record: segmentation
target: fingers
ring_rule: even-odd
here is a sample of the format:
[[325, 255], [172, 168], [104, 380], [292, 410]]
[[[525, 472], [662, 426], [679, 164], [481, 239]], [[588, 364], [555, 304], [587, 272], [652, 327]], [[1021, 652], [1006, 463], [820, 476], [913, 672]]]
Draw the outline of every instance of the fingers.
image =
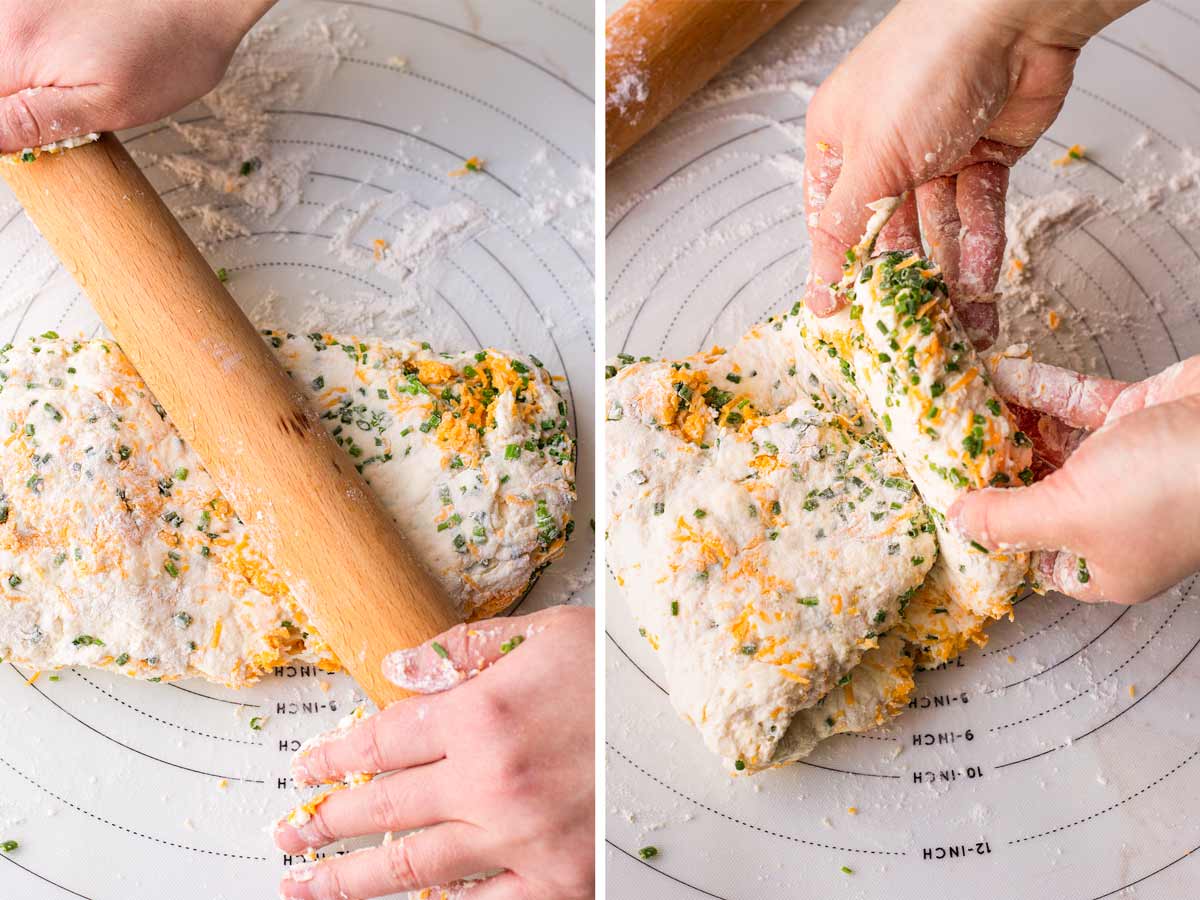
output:
[[[490, 858], [485, 832], [477, 826], [456, 822], [451, 822], [394, 840], [366, 851], [325, 859], [317, 863], [294, 866], [286, 873], [280, 884], [280, 896], [286, 900], [364, 900], [460, 880], [495, 867]], [[472, 900], [480, 896], [473, 888], [464, 894]]]
[[1176, 363], [1158, 374], [1130, 386], [1112, 403], [1107, 420], [1111, 422], [1139, 410], [1200, 393], [1200, 355]]
[[961, 239], [963, 227], [958, 206], [957, 177], [951, 176], [936, 178], [918, 187], [916, 193], [922, 228], [934, 259], [938, 264], [949, 287], [955, 311], [972, 342], [977, 348], [984, 349], [993, 343], [999, 329], [997, 310], [990, 297], [985, 301], [976, 300], [974, 294], [964, 292], [961, 286]]
[[384, 659], [383, 674], [392, 682], [409, 691], [426, 694], [448, 690], [469, 679], [514, 650], [537, 630], [534, 616], [494, 619], [457, 626], [416, 648], [396, 651]]
[[1008, 411], [1016, 426], [1032, 440], [1034, 447], [1034, 461], [1031, 467], [1036, 480], [1040, 480], [1053, 471], [1063, 466], [1068, 458], [1088, 434], [1086, 429], [1073, 428], [1053, 417], [1022, 406], [1006, 398]]
[[1042, 589], [1055, 590], [1075, 599], [1085, 602], [1102, 602], [1104, 598], [1092, 578], [1086, 562], [1076, 555], [1066, 551], [1044, 552], [1035, 554], [1032, 568], [1036, 573]]
[[961, 225], [959, 286], [963, 294], [979, 297], [993, 295], [999, 275], [1005, 247], [1005, 204], [1009, 175], [1009, 168], [998, 163], [986, 162], [968, 166], [957, 175], [956, 198]]
[[990, 488], [971, 492], [960, 498], [949, 511], [949, 518], [953, 526], [972, 540], [989, 549], [1036, 550], [1049, 551], [1034, 554], [1034, 567], [1043, 588], [1056, 590], [1080, 600], [1097, 601], [1103, 598], [1086, 568], [1073, 553], [1056, 549], [1071, 543], [1080, 517], [1080, 508], [1069, 503], [1058, 486], [1060, 482], [1053, 473], [1048, 478], [1029, 487], [1009, 489]]
[[840, 280], [847, 250], [861, 240], [872, 213], [867, 204], [884, 198], [899, 196], [911, 186], [903, 179], [889, 178], [885, 170], [865, 160], [847, 161], [843, 164], [839, 175], [819, 216], [816, 228], [810, 226], [809, 231], [813, 246], [813, 267], [818, 283], [835, 284]]
[[1010, 144], [982, 137], [966, 155], [957, 160], [947, 171], [955, 172], [980, 163], [992, 163], [1011, 168], [1026, 154], [1041, 132], [1039, 131], [1027, 145]]
[[806, 301], [810, 309], [818, 315], [827, 315], [836, 309], [836, 301], [828, 287], [841, 279], [841, 267], [846, 247], [837, 248], [836, 243], [829, 245], [829, 236], [819, 232], [820, 217], [842, 167], [840, 149], [810, 135], [807, 140], [805, 164], [805, 200], [806, 220], [813, 247], [813, 255], [806, 287]]
[[957, 288], [959, 268], [959, 236], [961, 228], [956, 198], [956, 182], [953, 176], [935, 178], [917, 187], [915, 193], [921, 228], [933, 259], [938, 265], [953, 294]]
[[47, 87], [24, 90], [0, 98], [0, 152], [18, 152], [24, 149], [34, 148], [91, 132], [115, 128], [117, 123], [110, 120], [101, 101], [103, 89], [98, 84], [67, 88]]
[[357, 722], [348, 728], [328, 732], [303, 745], [293, 758], [291, 765], [292, 776], [297, 784], [304, 787], [343, 782], [348, 773], [376, 774], [431, 763], [444, 757], [445, 747], [441, 737], [431, 725], [436, 719], [433, 709], [436, 705], [436, 698], [413, 698], [392, 705], [381, 712]]
[[1103, 425], [1114, 403], [1130, 385], [1124, 382], [1084, 375], [1070, 370], [1036, 362], [1028, 358], [999, 357], [991, 368], [993, 383], [1000, 395], [1022, 406], [1050, 415], [1075, 428], [1096, 429]]
[[916, 200], [912, 192], [909, 192], [884, 226], [876, 241], [876, 252], [880, 253], [895, 250], [912, 251], [923, 255], [923, 249]]
[[975, 301], [961, 294], [957, 295], [952, 294], [951, 299], [956, 316], [966, 332], [973, 346], [978, 350], [985, 350], [992, 346], [999, 332], [999, 324], [997, 304], [993, 300]]
[[310, 803], [299, 816], [294, 813], [276, 823], [273, 836], [277, 847], [289, 853], [303, 853], [309, 848], [318, 848], [341, 839], [391, 831], [400, 831], [428, 826], [445, 818], [444, 799], [453, 796], [455, 787], [449, 780], [444, 762], [406, 770], [352, 789], [333, 790], [314, 804]]
[[1031, 550], [1056, 550], [1069, 545], [1083, 510], [1082, 505], [1066, 496], [1060, 473], [1054, 473], [1042, 481], [1024, 488], [990, 488], [970, 492], [958, 499], [948, 512], [948, 517], [961, 533], [990, 550], [1003, 549], [1026, 551]]
[[521, 900], [527, 896], [523, 880], [514, 873], [504, 872], [498, 875], [483, 880], [463, 881], [435, 887], [429, 893], [428, 897], [421, 900]]

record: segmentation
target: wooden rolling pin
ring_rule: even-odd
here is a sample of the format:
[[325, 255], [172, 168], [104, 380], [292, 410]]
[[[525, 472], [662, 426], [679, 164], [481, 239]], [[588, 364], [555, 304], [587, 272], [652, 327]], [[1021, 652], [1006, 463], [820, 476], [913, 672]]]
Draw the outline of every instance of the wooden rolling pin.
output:
[[800, 4], [801, 0], [630, 0], [606, 20], [606, 164], [611, 164], [732, 60]]
[[371, 698], [381, 707], [405, 694], [382, 677], [379, 664], [390, 651], [419, 644], [458, 622], [457, 613], [409, 551], [393, 520], [325, 429], [302, 391], [290, 380], [253, 326], [119, 141], [107, 133], [97, 142], [21, 164], [2, 164], [0, 170], [26, 211], [91, 300], [97, 312], [262, 548], [279, 568], [316, 629]]

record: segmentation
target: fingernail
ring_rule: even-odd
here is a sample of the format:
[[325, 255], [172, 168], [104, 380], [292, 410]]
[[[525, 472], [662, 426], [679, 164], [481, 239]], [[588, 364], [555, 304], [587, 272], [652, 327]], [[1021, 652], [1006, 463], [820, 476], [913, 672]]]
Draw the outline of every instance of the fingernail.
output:
[[435, 693], [447, 690], [461, 683], [465, 678], [448, 656], [442, 656], [431, 649], [422, 647], [395, 651], [384, 658], [381, 670], [387, 679], [403, 689], [417, 693]]
[[285, 871], [280, 886], [279, 897], [283, 900], [309, 900], [311, 893], [307, 885], [315, 876], [317, 867], [319, 863], [315, 861], [308, 861], [293, 864]]
[[299, 786], [308, 787], [315, 786], [313, 779], [307, 768], [306, 759], [301, 749], [293, 758], [290, 765], [290, 769], [293, 780]]
[[946, 513], [945, 519], [948, 526], [954, 533], [961, 537], [968, 539], [972, 537], [965, 529], [963, 520], [964, 498], [960, 497], [959, 499], [955, 500]]
[[822, 286], [812, 285], [806, 296], [806, 303], [810, 310], [816, 315], [823, 318], [828, 316], [835, 312], [837, 307], [836, 301], [831, 291]]

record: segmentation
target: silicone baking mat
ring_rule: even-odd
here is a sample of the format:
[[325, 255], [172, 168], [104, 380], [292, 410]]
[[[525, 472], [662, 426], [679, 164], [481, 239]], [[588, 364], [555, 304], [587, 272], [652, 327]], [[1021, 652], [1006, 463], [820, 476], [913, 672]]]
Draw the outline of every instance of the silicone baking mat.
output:
[[[607, 738], [609, 896], [617, 898], [993, 898], [1096, 900], [1103, 897], [1192, 898], [1200, 875], [1200, 818], [1194, 814], [1200, 790], [1200, 581], [1193, 578], [1154, 602], [1136, 607], [1077, 604], [1060, 596], [1028, 597], [1017, 606], [1016, 622], [993, 626], [990, 642], [942, 670], [920, 674], [911, 707], [897, 722], [868, 735], [835, 737], [799, 766], [735, 779], [670, 707], [659, 662], [636, 628], [615, 584], [608, 591]], [[1003, 316], [1023, 318], [1018, 331], [1041, 358], [1125, 379], [1141, 378], [1200, 350], [1200, 238], [1193, 147], [1200, 146], [1200, 4], [1155, 0], [1095, 38], [1083, 53], [1065, 110], [1032, 154], [1013, 171], [1010, 203], [1032, 274], [1022, 287], [1010, 287]], [[702, 98], [678, 113], [608, 173], [607, 352], [673, 358], [735, 341], [747, 326], [797, 301], [809, 258], [800, 185], [806, 104], [813, 87], [880, 12], [880, 3], [806, 3]], [[1087, 146], [1085, 163], [1053, 164], [1076, 142]], [[643, 862], [636, 851], [657, 846], [658, 857]]]
[[[227, 269], [230, 288], [258, 322], [298, 330], [313, 326], [373, 336], [429, 339], [439, 350], [493, 346], [534, 354], [559, 375], [579, 444], [577, 521], [585, 527], [592, 514], [594, 357], [592, 199], [593, 155], [593, 21], [590, 3], [574, 0], [450, 3], [429, 0], [329, 3], [282, 3], [239, 66], [241, 85], [214, 107], [196, 105], [163, 123], [122, 135], [154, 182], [204, 243], [213, 266]], [[0, 670], [5, 739], [0, 750], [0, 840], [17, 840], [21, 847], [0, 857], [0, 896], [7, 900], [256, 900], [274, 895], [285, 858], [273, 846], [265, 826], [302, 797], [289, 783], [287, 764], [300, 740], [339, 721], [359, 700], [350, 679], [291, 666], [244, 693], [195, 682], [150, 685], [84, 668], [41, 675], [5, 663]], [[52, 329], [65, 336], [97, 334], [97, 317], [6, 191], [0, 199], [0, 324], [7, 342]], [[557, 602], [591, 602], [593, 571], [591, 532], [582, 526], [564, 559], [552, 566], [519, 611]], [[261, 156], [241, 160], [235, 146], [224, 161], [211, 133], [202, 152], [189, 129], [228, 124], [230, 142], [260, 147]], [[472, 155], [483, 159], [483, 172], [450, 177]]]

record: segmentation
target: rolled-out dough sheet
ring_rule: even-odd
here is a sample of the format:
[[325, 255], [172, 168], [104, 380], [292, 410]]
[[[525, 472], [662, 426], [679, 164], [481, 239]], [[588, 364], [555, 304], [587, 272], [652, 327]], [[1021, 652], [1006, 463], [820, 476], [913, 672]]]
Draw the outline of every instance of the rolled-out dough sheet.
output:
[[[50, 332], [0, 352], [0, 657], [40, 669], [85, 665], [152, 680], [197, 676], [236, 687], [255, 681], [264, 669], [297, 657], [336, 669], [337, 659], [309, 627], [286, 585], [114, 342], [65, 340]], [[572, 529], [574, 446], [567, 429], [566, 406], [541, 362], [488, 350], [441, 354], [425, 344], [267, 331], [263, 336], [397, 521], [418, 557], [468, 619], [494, 615], [518, 600], [562, 549]]]

